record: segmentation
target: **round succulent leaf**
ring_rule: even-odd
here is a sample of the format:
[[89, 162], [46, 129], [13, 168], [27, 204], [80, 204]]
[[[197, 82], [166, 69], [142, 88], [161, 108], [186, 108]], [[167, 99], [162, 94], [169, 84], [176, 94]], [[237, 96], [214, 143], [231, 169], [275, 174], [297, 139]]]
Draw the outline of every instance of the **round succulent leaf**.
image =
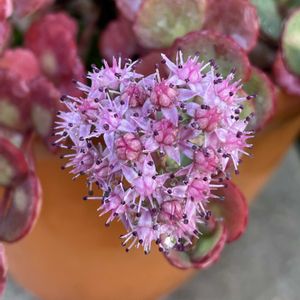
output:
[[198, 53], [201, 61], [202, 60], [206, 62], [212, 59], [214, 59], [219, 68], [219, 72], [225, 77], [232, 69], [236, 69], [236, 77], [246, 81], [250, 73], [250, 63], [246, 54], [234, 41], [229, 38], [207, 31], [198, 31], [196, 32], [192, 32], [181, 38], [177, 39], [172, 48], [174, 58], [179, 48], [182, 51], [185, 57]]
[[116, 0], [116, 4], [120, 12], [129, 20], [134, 21], [136, 15], [138, 11], [144, 0]]
[[[224, 248], [228, 238], [227, 235], [227, 230], [225, 226], [221, 226], [221, 230], [220, 235], [217, 241], [207, 254], [203, 256], [199, 256], [198, 258], [194, 258], [193, 263], [193, 267], [197, 269], [205, 269], [209, 267], [215, 263], [219, 259], [222, 252]], [[211, 245], [213, 244], [212, 242]]]
[[169, 252], [165, 254], [165, 258], [167, 259], [170, 264], [180, 269], [189, 269], [193, 267], [190, 257], [188, 253], [184, 251], [180, 251], [173, 249], [169, 251]]
[[195, 241], [195, 244], [190, 252], [190, 255], [192, 262], [196, 262], [201, 261], [204, 257], [209, 256], [210, 252], [212, 252], [214, 248], [218, 246], [218, 244], [222, 238], [225, 233], [225, 231], [223, 223], [219, 222], [215, 226], [214, 230], [206, 232], [201, 231], [202, 233], [199, 237], [199, 239]]
[[266, 74], [262, 71], [258, 69], [253, 67], [250, 78], [243, 86], [244, 90], [250, 95], [256, 94], [256, 98], [249, 101], [254, 104], [255, 115], [250, 124], [250, 127], [255, 130], [263, 128], [272, 116], [275, 110], [275, 88], [273, 84]]
[[282, 38], [282, 51], [284, 62], [289, 70], [299, 77], [300, 73], [300, 8], [292, 14], [286, 22], [285, 25]]
[[245, 198], [243, 194], [234, 183], [228, 180], [226, 183], [226, 187], [220, 190], [218, 193], [220, 196], [224, 196], [224, 200], [218, 199], [212, 199], [209, 204], [209, 207], [215, 217], [223, 219], [224, 226], [227, 231], [227, 235], [226, 242], [228, 243], [238, 239], [245, 230], [247, 225], [248, 219], [248, 206]]
[[208, 5], [205, 17], [205, 23], [204, 28], [232, 38], [234, 40], [246, 51], [250, 51], [255, 45], [258, 37], [259, 29], [259, 23], [257, 13], [255, 7], [247, 0], [208, 0]]
[[201, 29], [203, 24], [206, 5], [206, 0], [145, 0], [142, 5], [137, 15], [134, 25], [134, 30], [139, 41], [144, 47], [151, 48], [159, 48], [171, 46], [175, 39], [184, 35], [189, 32]]
[[0, 298], [2, 294], [3, 294], [6, 282], [7, 274], [7, 263], [6, 259], [4, 246], [0, 243]]
[[277, 84], [289, 94], [300, 96], [300, 77], [296, 76], [288, 71], [282, 59], [282, 55], [279, 53], [276, 58], [273, 68], [274, 79], [275, 79]]
[[279, 38], [281, 33], [282, 19], [280, 15], [277, 3], [277, 1], [273, 0], [263, 0], [265, 1], [257, 0], [251, 0], [251, 1], [255, 6], [257, 10], [259, 16], [260, 24], [260, 28], [263, 33], [267, 36], [275, 40]]
[[58, 109], [59, 101], [58, 101], [60, 94], [53, 84], [44, 77], [40, 77], [35, 80], [31, 82], [30, 87], [31, 101], [31, 118], [33, 126], [35, 130], [42, 139], [49, 144], [53, 130], [54, 122], [56, 117], [56, 113]]
[[40, 70], [39, 63], [36, 57], [32, 51], [24, 48], [15, 48], [13, 49], [7, 49], [3, 54], [0, 59], [0, 68], [14, 73], [18, 75], [22, 80], [32, 80], [40, 75]]
[[41, 206], [41, 188], [39, 180], [37, 176], [33, 171], [26, 178], [26, 179], [17, 186], [13, 188], [7, 188], [0, 205], [0, 240], [6, 242], [15, 242], [22, 238], [30, 232], [39, 214]]
[[25, 156], [23, 151], [17, 147], [7, 139], [0, 137], [0, 185], [5, 187], [10, 186], [17, 184], [21, 180], [25, 178], [29, 171], [29, 167]]
[[0, 127], [0, 138], [3, 138], [9, 140], [12, 144], [18, 148], [20, 148], [22, 145], [25, 136], [21, 133], [17, 131], [1, 126]]

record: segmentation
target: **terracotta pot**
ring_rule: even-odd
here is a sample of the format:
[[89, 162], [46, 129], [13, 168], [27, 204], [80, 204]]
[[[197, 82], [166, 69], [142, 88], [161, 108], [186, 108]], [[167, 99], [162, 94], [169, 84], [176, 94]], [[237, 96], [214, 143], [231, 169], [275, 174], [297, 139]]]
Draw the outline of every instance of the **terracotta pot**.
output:
[[[168, 264], [161, 254], [155, 251], [146, 257], [142, 251], [135, 250], [127, 254], [120, 245], [119, 236], [122, 232], [122, 225], [114, 224], [109, 228], [104, 227], [104, 218], [99, 219], [96, 211], [98, 203], [80, 201], [81, 197], [85, 194], [85, 187], [83, 182], [72, 182], [69, 176], [64, 172], [60, 171], [60, 160], [38, 146], [37, 168], [42, 182], [44, 193], [44, 202], [41, 215], [32, 233], [20, 242], [6, 247], [9, 263], [10, 272], [19, 283], [42, 299], [47, 300], [80, 300], [84, 299], [93, 300], [106, 299], [156, 299], [172, 290], [193, 274], [193, 271], [183, 271], [175, 269]], [[234, 177], [236, 181], [251, 201], [264, 184], [299, 131], [300, 125], [300, 100], [282, 95], [278, 104], [278, 112], [273, 122], [262, 132], [257, 136], [253, 151], [254, 159], [245, 158], [241, 168], [241, 175]]]

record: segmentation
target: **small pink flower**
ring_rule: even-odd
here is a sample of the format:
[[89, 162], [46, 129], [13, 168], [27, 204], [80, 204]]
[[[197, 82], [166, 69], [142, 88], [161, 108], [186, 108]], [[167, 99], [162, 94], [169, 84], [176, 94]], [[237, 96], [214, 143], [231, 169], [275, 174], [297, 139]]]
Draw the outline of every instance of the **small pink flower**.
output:
[[122, 160], [129, 160], [134, 161], [138, 159], [141, 154], [142, 150], [142, 146], [141, 142], [137, 136], [132, 133], [126, 133], [125, 135], [119, 138], [115, 141], [116, 150], [118, 158]]
[[233, 72], [225, 78], [215, 72], [215, 65], [199, 63], [199, 56], [190, 57], [184, 62], [182, 53], [179, 52], [176, 64], [163, 55], [163, 61], [169, 74], [162, 80], [158, 70], [146, 77], [135, 71], [136, 62], [114, 59], [111, 66], [105, 60], [103, 68], [94, 67], [87, 77], [92, 81], [90, 86], [78, 82], [78, 87], [85, 93], [85, 97], [62, 97], [68, 111], [59, 113], [56, 136], [59, 144], [69, 140], [73, 146], [59, 145], [63, 148], [70, 149], [73, 153], [65, 155], [71, 160], [64, 167], [71, 167], [75, 178], [83, 174], [87, 176], [89, 186], [95, 184], [105, 192], [100, 196], [88, 196], [84, 199], [101, 200], [100, 214], [110, 213], [107, 224], [116, 219], [121, 220], [128, 232], [121, 236], [128, 252], [133, 247], [143, 247], [146, 254], [150, 251], [153, 241], [157, 244], [160, 251], [165, 252], [190, 249], [201, 236], [201, 225], [205, 226], [210, 219], [211, 213], [208, 206], [211, 199], [221, 199], [214, 191], [224, 186], [217, 177], [227, 175], [230, 158], [236, 171], [241, 155], [246, 153], [244, 149], [252, 146], [247, 141], [253, 134], [245, 129], [249, 118], [241, 119], [241, 102], [246, 101], [248, 97], [239, 95], [240, 81], [235, 81]]
[[151, 94], [151, 100], [153, 104], [160, 108], [169, 108], [176, 104], [178, 92], [166, 82], [164, 81], [159, 83], [155, 84], [153, 90]]

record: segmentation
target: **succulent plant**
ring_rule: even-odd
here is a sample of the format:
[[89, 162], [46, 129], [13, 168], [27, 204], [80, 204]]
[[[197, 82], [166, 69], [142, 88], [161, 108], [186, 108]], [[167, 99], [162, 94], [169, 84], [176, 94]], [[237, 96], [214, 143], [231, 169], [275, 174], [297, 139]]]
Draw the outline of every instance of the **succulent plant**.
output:
[[[0, 206], [0, 241], [10, 243], [19, 240], [29, 232], [37, 219], [42, 199], [42, 190], [35, 167], [32, 145], [38, 136], [50, 151], [56, 151], [57, 136], [70, 139], [66, 147], [74, 150], [66, 166], [71, 166], [75, 177], [86, 173], [89, 182], [104, 190], [103, 194], [85, 196], [101, 201], [100, 214], [110, 213], [107, 224], [115, 218], [121, 218], [128, 232], [123, 236], [127, 249], [141, 244], [148, 254], [152, 240], [156, 241], [160, 249], [171, 263], [180, 268], [206, 268], [217, 260], [225, 244], [238, 238], [246, 227], [248, 210], [244, 197], [228, 178], [230, 168], [237, 170], [239, 155], [247, 145], [246, 137], [267, 124], [275, 110], [276, 84], [288, 93], [300, 95], [300, 2], [296, 0], [219, 0], [117, 0], [113, 1], [79, 0], [58, 1], [52, 0], [2, 0], [0, 6], [0, 183], [3, 190]], [[182, 195], [205, 192], [198, 212], [191, 200], [188, 209]], [[5, 282], [6, 268], [3, 246], [0, 244], [0, 295]], [[216, 91], [225, 104], [220, 106], [210, 98]], [[85, 79], [85, 65], [89, 67], [91, 63], [97, 64]], [[112, 58], [121, 56], [132, 59], [120, 64]], [[54, 122], [60, 122], [61, 130], [53, 135]], [[93, 139], [101, 136], [105, 139], [96, 146]], [[209, 137], [215, 132], [218, 139]], [[101, 62], [99, 58], [105, 58], [108, 62]], [[135, 58], [142, 61], [134, 64]]]

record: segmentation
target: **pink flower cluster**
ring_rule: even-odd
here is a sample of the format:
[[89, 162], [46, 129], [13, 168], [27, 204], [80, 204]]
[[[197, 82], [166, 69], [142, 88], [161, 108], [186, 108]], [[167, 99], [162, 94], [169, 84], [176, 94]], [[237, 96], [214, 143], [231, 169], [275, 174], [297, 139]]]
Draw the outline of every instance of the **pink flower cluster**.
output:
[[[200, 236], [199, 225], [207, 223], [211, 215], [207, 205], [210, 199], [220, 197], [214, 194], [214, 190], [224, 186], [223, 178], [229, 176], [230, 165], [237, 171], [241, 154], [247, 154], [244, 149], [252, 146], [246, 142], [253, 135], [246, 128], [251, 116], [243, 116], [243, 102], [253, 98], [242, 91], [240, 81], [234, 81], [234, 70], [225, 77], [218, 73], [216, 64], [212, 61], [206, 63], [200, 62], [197, 54], [184, 60], [182, 52], [178, 51], [175, 64], [162, 53], [161, 64], [169, 74], [167, 78], [162, 78], [157, 65], [155, 72], [146, 77], [136, 72], [135, 68], [138, 62], [114, 60], [111, 67], [105, 60], [102, 69], [93, 66], [93, 71], [88, 74], [90, 86], [77, 82], [79, 89], [85, 93], [84, 97], [63, 96], [62, 100], [68, 110], [58, 112], [59, 120], [56, 127], [56, 145], [72, 151], [62, 156], [70, 159], [63, 168], [71, 167], [74, 178], [84, 174], [88, 179], [89, 194], [84, 200], [101, 200], [100, 215], [109, 214], [107, 225], [115, 219], [121, 220], [128, 232], [121, 236], [128, 252], [133, 246], [144, 248], [145, 253], [149, 252], [153, 241], [163, 253], [173, 249], [182, 249]], [[101, 195], [93, 195], [93, 185], [97, 186]]]

